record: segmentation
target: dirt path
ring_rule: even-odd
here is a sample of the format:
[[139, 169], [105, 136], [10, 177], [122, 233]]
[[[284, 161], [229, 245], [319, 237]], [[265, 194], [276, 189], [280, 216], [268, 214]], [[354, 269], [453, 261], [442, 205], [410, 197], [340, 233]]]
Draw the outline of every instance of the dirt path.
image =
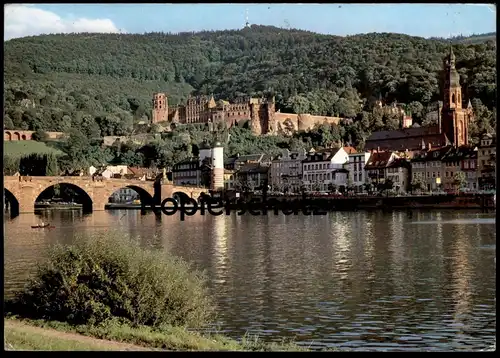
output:
[[31, 326], [18, 321], [8, 320], [4, 320], [4, 329], [8, 328], [15, 329], [20, 329], [25, 332], [41, 335], [52, 338], [70, 340], [102, 347], [108, 350], [125, 351], [148, 351], [154, 349], [150, 349], [136, 345], [95, 338], [73, 333], [62, 332], [54, 329]]

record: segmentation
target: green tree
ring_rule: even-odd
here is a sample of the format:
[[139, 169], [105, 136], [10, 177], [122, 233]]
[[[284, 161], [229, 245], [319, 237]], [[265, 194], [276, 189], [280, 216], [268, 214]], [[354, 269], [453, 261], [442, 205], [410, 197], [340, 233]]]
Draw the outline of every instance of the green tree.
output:
[[454, 175], [453, 180], [454, 178], [453, 182], [456, 188], [456, 189], [460, 189], [465, 188], [467, 184], [467, 180], [464, 172], [460, 171], [457, 171]]
[[411, 185], [412, 191], [420, 191], [425, 190], [425, 183], [421, 177], [417, 177], [412, 180]]
[[47, 133], [44, 131], [40, 129], [36, 131], [32, 134], [32, 139], [34, 140], [44, 142], [42, 141], [47, 141], [49, 137]]
[[5, 115], [4, 118], [4, 128], [7, 129], [15, 129], [14, 123], [13, 122], [9, 115]]

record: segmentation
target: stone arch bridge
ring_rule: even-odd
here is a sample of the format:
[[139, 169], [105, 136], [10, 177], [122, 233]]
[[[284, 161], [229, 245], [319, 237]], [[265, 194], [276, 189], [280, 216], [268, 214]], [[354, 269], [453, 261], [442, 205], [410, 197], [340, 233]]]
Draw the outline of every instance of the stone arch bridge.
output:
[[36, 200], [42, 192], [54, 185], [59, 184], [65, 184], [70, 185], [79, 192], [83, 193], [90, 199], [87, 205], [89, 210], [96, 211], [104, 210], [110, 196], [116, 191], [122, 188], [129, 188], [134, 190], [139, 194], [141, 202], [148, 204], [153, 203], [160, 203], [164, 199], [170, 197], [186, 195], [189, 197], [197, 199], [201, 193], [208, 193], [208, 189], [203, 188], [191, 187], [175, 186], [171, 184], [163, 184], [159, 182], [122, 179], [96, 179], [86, 176], [44, 176], [38, 177], [34, 176], [30, 177], [22, 176], [4, 176], [4, 193], [11, 203], [11, 206], [17, 205], [18, 213], [33, 213]]

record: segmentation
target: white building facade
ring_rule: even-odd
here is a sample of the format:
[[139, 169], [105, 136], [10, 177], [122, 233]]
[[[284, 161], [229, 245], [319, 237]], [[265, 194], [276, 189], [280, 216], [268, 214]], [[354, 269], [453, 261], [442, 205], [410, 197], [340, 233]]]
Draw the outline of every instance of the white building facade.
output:
[[306, 159], [302, 161], [303, 183], [307, 191], [329, 192], [332, 185], [339, 188], [341, 186], [347, 187], [348, 171], [345, 167], [349, 162], [349, 155], [343, 148], [333, 149], [334, 148], [311, 153], [309, 153]]
[[354, 188], [355, 192], [363, 192], [364, 185], [367, 181], [364, 168], [370, 157], [370, 152], [364, 152], [362, 153], [355, 153], [349, 154], [349, 162], [348, 166], [349, 174], [349, 182]]

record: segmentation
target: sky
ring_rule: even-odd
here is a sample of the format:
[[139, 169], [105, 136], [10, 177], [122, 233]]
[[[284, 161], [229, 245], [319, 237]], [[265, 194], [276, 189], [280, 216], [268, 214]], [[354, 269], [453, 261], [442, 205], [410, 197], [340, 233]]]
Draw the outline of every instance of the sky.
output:
[[285, 28], [296, 28], [326, 34], [342, 36], [373, 32], [392, 32], [424, 37], [444, 37], [492, 32], [496, 32], [496, 6], [486, 4], [380, 4], [376, 5], [366, 4], [224, 4], [49, 4], [26, 5], [22, 4], [4, 5], [4, 40], [21, 37], [53, 33], [92, 32], [108, 33], [183, 32], [209, 30], [239, 29], [245, 26], [247, 11], [249, 24], [270, 25]]

